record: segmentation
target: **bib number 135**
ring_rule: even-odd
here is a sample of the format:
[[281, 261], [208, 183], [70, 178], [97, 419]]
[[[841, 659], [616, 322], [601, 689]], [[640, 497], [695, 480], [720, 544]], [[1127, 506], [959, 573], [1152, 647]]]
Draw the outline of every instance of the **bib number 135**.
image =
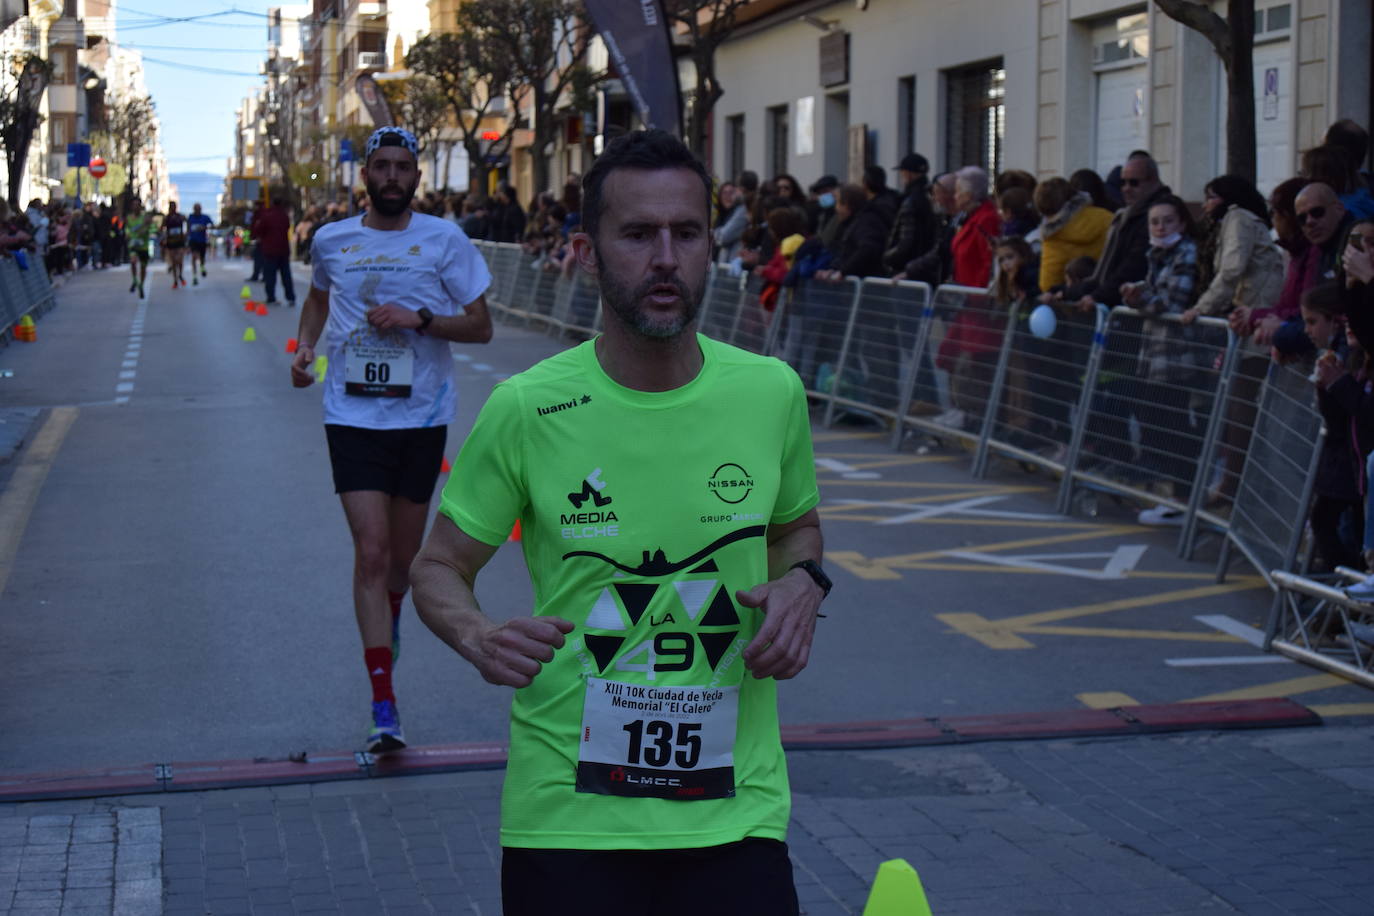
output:
[[629, 764], [660, 768], [672, 765], [685, 770], [695, 768], [700, 759], [702, 744], [700, 735], [701, 723], [674, 723], [661, 720], [635, 720], [624, 725], [622, 729], [630, 735], [626, 757]]

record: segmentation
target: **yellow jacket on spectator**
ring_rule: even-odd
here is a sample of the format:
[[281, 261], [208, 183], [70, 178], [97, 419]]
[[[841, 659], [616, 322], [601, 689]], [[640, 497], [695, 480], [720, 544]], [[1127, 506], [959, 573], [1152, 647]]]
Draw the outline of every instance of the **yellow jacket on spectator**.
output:
[[1112, 215], [1110, 211], [1091, 205], [1089, 197], [1084, 193], [1071, 198], [1060, 212], [1044, 220], [1041, 225], [1040, 289], [1045, 290], [1065, 283], [1065, 266], [1077, 257], [1088, 256], [1096, 260], [1101, 257]]

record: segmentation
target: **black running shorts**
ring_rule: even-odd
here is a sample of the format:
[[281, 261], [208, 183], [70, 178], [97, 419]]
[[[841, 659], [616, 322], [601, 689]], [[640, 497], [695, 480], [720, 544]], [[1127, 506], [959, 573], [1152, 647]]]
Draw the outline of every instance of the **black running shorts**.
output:
[[799, 907], [787, 845], [772, 839], [749, 838], [742, 841], [706, 848], [655, 850], [590, 850], [503, 848], [502, 888], [504, 916], [703, 916], [797, 916]]
[[333, 424], [325, 424], [336, 493], [356, 491], [380, 491], [392, 496], [402, 496], [413, 502], [424, 504], [430, 501], [443, 462], [447, 427], [376, 430]]
[[191, 240], [189, 242], [189, 247], [193, 254], [199, 255], [203, 258], [205, 256], [207, 249], [207, 242], [203, 241]]

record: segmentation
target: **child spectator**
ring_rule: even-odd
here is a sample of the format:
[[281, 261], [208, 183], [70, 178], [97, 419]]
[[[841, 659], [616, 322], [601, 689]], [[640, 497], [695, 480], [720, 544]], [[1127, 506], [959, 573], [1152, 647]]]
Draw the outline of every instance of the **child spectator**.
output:
[[[1355, 530], [1364, 529], [1364, 507], [1360, 492], [1363, 466], [1359, 443], [1361, 420], [1370, 416], [1364, 373], [1364, 353], [1357, 348], [1352, 352], [1347, 347], [1344, 311], [1340, 287], [1332, 282], [1310, 288], [1303, 294], [1300, 305], [1306, 334], [1319, 354], [1311, 377], [1317, 389], [1317, 404], [1327, 428], [1314, 484], [1314, 496], [1309, 518], [1318, 553], [1329, 570], [1339, 565], [1361, 568], [1362, 553], [1341, 536], [1342, 522], [1348, 512], [1356, 522]], [[1369, 420], [1365, 419], [1367, 437]]]

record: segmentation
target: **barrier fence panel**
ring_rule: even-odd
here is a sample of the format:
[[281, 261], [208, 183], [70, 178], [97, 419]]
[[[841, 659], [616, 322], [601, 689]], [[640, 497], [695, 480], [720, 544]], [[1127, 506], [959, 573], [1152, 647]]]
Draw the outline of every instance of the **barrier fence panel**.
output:
[[1184, 324], [1178, 315], [1146, 316], [1130, 308], [1117, 307], [1110, 314], [1096, 372], [1084, 381], [1092, 394], [1081, 422], [1085, 430], [1080, 447], [1066, 466], [1074, 481], [1166, 506], [1178, 514], [1170, 520], [1181, 525], [1192, 503], [1193, 491], [1211, 444], [1207, 436], [1216, 429], [1211, 419], [1234, 341], [1222, 320], [1207, 318]]
[[1338, 571], [1340, 581], [1327, 584], [1276, 569], [1271, 573], [1278, 592], [1269, 628], [1268, 647], [1279, 653], [1338, 674], [1369, 687], [1374, 687], [1374, 605], [1349, 598], [1341, 589], [1362, 580], [1364, 574], [1343, 568]]
[[739, 317], [742, 298], [745, 294], [745, 279], [743, 275], [734, 275], [719, 265], [712, 265], [707, 280], [707, 291], [703, 303], [698, 325], [701, 332], [714, 339], [728, 342], [733, 334], [734, 327]]
[[540, 277], [534, 265], [534, 257], [528, 253], [520, 252], [512, 269], [513, 277], [510, 295], [505, 304], [508, 312], [517, 319], [527, 322], [532, 310], [535, 289]]
[[1229, 518], [1202, 517], [1222, 526], [1227, 534], [1218, 564], [1217, 580], [1224, 580], [1233, 546], [1272, 584], [1271, 570], [1293, 571], [1304, 528], [1314, 480], [1326, 432], [1314, 404], [1313, 385], [1301, 369], [1272, 364], [1261, 391], [1254, 428]]
[[544, 263], [536, 259], [531, 259], [529, 268], [535, 275], [533, 287], [530, 293], [530, 300], [527, 307], [527, 325], [552, 329], [551, 315], [554, 311], [559, 292], [561, 277], [558, 271], [547, 269]]
[[[915, 339], [909, 362], [918, 368], [908, 374], [893, 438], [894, 447], [900, 443], [902, 433], [909, 427], [923, 429], [936, 435], [952, 434], [975, 442], [983, 426], [1007, 320], [1006, 310], [996, 305], [984, 289], [945, 285], [934, 290]], [[919, 369], [928, 359], [934, 370], [924, 374]]]
[[845, 338], [858, 287], [857, 281], [851, 280], [837, 283], [809, 280], [800, 283], [786, 295], [775, 319], [779, 326], [775, 353], [796, 370], [809, 396], [832, 404], [834, 398], [852, 395], [847, 377], [842, 381], [838, 375]]
[[1052, 332], [1042, 337], [1031, 332], [1030, 317], [1037, 304], [1029, 303], [1020, 308], [1013, 327], [1000, 407], [992, 422], [986, 449], [1059, 472], [1064, 471], [1093, 347], [1097, 315], [1068, 309], [1058, 309]]
[[0, 327], [7, 328], [19, 320], [28, 309], [28, 301], [17, 263], [10, 257], [0, 257]]
[[913, 365], [924, 367], [928, 377], [931, 373], [929, 360], [916, 361], [913, 356], [922, 316], [931, 298], [929, 285], [914, 282], [896, 284], [884, 278], [866, 278], [853, 289], [851, 302], [846, 304], [849, 315], [840, 353], [828, 388], [834, 393], [826, 415], [826, 424], [832, 422], [835, 409], [838, 405], [860, 408], [893, 420], [899, 416], [907, 375]]
[[600, 327], [600, 316], [601, 304], [599, 287], [594, 279], [579, 268], [574, 270], [570, 279], [565, 281], [569, 287], [566, 299], [567, 311], [563, 323], [563, 330], [585, 339], [595, 335]]
[[50, 279], [41, 260], [30, 253], [27, 259], [27, 268], [21, 268], [18, 262], [10, 257], [0, 257], [0, 339], [7, 340], [12, 333], [12, 327], [26, 315], [39, 316], [51, 309], [56, 302]]
[[762, 279], [751, 274], [747, 279], [743, 293], [740, 298], [737, 319], [734, 324], [728, 343], [751, 352], [763, 354], [770, 352], [774, 322], [775, 310], [765, 309], [759, 300], [764, 284]]

